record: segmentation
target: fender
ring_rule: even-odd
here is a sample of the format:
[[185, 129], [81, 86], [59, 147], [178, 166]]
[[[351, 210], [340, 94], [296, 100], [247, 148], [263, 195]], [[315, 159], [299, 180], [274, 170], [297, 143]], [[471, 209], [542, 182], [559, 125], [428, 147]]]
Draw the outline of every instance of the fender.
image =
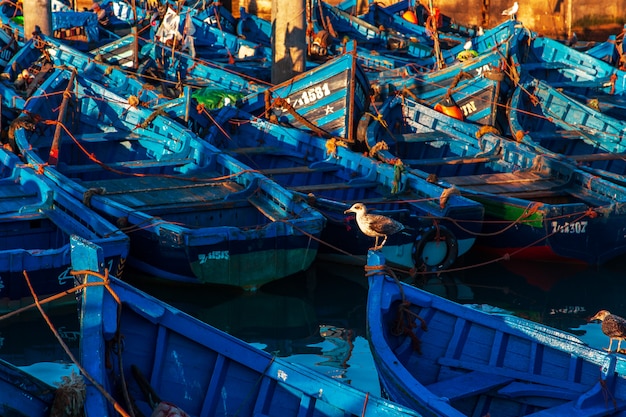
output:
[[[423, 229], [418, 235], [413, 246], [412, 256], [416, 267], [429, 272], [439, 272], [447, 269], [456, 261], [458, 254], [458, 242], [456, 237], [447, 227], [440, 225], [432, 225]], [[431, 242], [445, 244], [446, 253], [442, 260], [436, 265], [428, 264], [424, 253], [426, 245]]]

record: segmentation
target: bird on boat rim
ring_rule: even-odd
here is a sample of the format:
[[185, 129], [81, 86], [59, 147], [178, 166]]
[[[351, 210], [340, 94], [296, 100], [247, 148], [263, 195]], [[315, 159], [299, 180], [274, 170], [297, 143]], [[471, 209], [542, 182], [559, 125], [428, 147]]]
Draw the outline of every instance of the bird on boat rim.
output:
[[610, 338], [609, 348], [605, 349], [611, 352], [612, 344], [614, 340], [618, 340], [617, 350], [615, 351], [619, 352], [621, 347], [621, 343], [626, 337], [626, 319], [613, 314], [606, 310], [601, 310], [588, 320], [593, 321], [597, 320], [601, 321], [601, 329], [604, 334]]
[[[356, 214], [356, 221], [359, 228], [366, 236], [373, 237], [375, 238], [375, 245], [372, 249], [376, 250], [382, 248], [386, 242], [388, 236], [406, 229], [402, 223], [383, 215], [368, 213], [366, 206], [362, 203], [355, 203], [343, 213], [347, 214], [351, 212]], [[380, 245], [377, 243], [380, 237], [384, 238]]]

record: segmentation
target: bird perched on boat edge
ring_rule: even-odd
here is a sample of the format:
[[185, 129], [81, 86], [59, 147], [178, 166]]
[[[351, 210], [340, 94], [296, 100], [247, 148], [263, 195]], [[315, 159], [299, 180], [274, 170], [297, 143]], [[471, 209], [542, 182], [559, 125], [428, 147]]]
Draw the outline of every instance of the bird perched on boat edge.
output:
[[509, 16], [512, 20], [515, 19], [515, 16], [519, 9], [519, 6], [517, 1], [515, 2], [514, 2], [513, 6], [507, 9], [503, 10], [501, 14], [504, 16]]
[[601, 331], [610, 338], [610, 343], [607, 349], [610, 353], [614, 339], [618, 341], [617, 352], [619, 352], [621, 347], [621, 343], [626, 337], [626, 319], [613, 314], [606, 310], [601, 310], [588, 320], [593, 321], [597, 320], [601, 321]]
[[[386, 242], [388, 236], [406, 229], [402, 223], [383, 215], [368, 213], [366, 206], [362, 203], [355, 203], [343, 213], [347, 214], [351, 212], [356, 214], [356, 221], [359, 228], [366, 236], [373, 237], [375, 238], [375, 245], [372, 249], [376, 250], [382, 248]], [[379, 237], [384, 237], [382, 242], [379, 246], [378, 244]]]

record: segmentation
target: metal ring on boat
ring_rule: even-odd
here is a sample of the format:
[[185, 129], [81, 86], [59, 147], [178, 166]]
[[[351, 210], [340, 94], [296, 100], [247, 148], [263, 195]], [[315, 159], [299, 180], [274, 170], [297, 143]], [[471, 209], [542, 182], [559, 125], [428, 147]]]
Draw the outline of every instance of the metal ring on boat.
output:
[[[421, 268], [426, 271], [433, 272], [443, 271], [451, 266], [456, 260], [458, 253], [458, 241], [454, 234], [447, 228], [441, 225], [432, 225], [423, 229], [418, 235], [413, 246], [413, 260], [417, 268]], [[440, 254], [433, 263], [432, 258], [439, 253]]]

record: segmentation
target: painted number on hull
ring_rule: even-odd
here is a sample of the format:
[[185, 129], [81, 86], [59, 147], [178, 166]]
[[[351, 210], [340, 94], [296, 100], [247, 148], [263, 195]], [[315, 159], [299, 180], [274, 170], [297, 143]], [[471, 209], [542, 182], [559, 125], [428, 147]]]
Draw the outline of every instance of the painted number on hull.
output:
[[293, 104], [291, 98], [287, 98], [287, 102], [295, 108], [311, 104], [318, 100], [323, 98], [331, 94], [328, 83], [323, 83], [322, 85], [318, 85], [303, 91], [299, 98], [294, 98]]
[[563, 225], [559, 225], [556, 221], [551, 222], [552, 228], [552, 233], [582, 234], [586, 233], [587, 221], [582, 221], [570, 223], [566, 221]]
[[201, 264], [206, 263], [211, 260], [228, 260], [229, 258], [229, 251], [214, 251], [206, 254], [200, 254], [198, 258], [199, 258], [200, 265]]
[[460, 106], [460, 107], [463, 112], [464, 116], [467, 116], [471, 114], [477, 110], [474, 100], [469, 102]]

